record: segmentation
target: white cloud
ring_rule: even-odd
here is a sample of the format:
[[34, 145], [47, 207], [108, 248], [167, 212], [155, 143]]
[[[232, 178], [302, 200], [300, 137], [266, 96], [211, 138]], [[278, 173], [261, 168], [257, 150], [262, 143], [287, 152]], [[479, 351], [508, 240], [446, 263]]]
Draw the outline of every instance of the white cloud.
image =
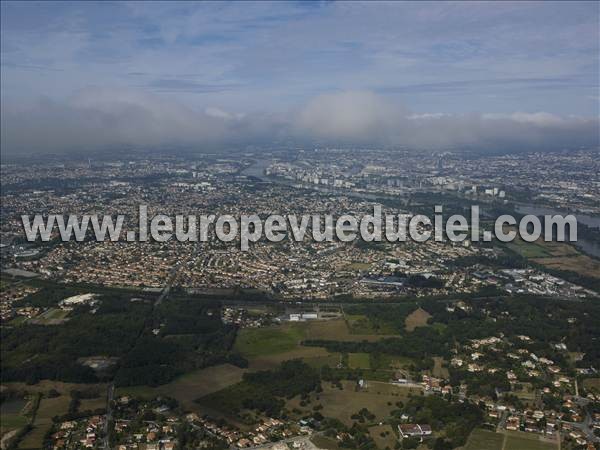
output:
[[490, 149], [516, 150], [565, 148], [598, 145], [599, 118], [563, 117], [543, 112], [503, 114], [464, 114], [414, 113], [369, 91], [339, 92], [317, 96], [298, 109], [278, 114], [254, 113], [250, 114], [232, 113], [212, 106], [200, 111], [161, 97], [137, 91], [92, 88], [82, 91], [63, 103], [45, 99], [28, 104], [2, 102], [1, 133], [2, 153], [7, 154], [57, 152], [86, 152], [124, 147], [147, 148], [181, 146], [200, 151], [235, 145], [268, 144], [283, 139], [301, 144], [313, 143], [372, 146], [399, 146], [417, 149], [470, 147], [484, 151]]

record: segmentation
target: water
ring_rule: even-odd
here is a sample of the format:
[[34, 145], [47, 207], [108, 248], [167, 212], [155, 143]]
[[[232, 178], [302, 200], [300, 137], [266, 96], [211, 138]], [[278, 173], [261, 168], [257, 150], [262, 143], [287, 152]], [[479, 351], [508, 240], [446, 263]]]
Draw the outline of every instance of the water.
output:
[[563, 215], [572, 214], [576, 217], [578, 222], [582, 223], [590, 227], [600, 228], [600, 216], [594, 216], [578, 213], [571, 213], [567, 211], [562, 211], [557, 209], [538, 206], [530, 204], [515, 204], [515, 211], [521, 214], [532, 214], [537, 216], [544, 215], [556, 215], [558, 214]]
[[[546, 215], [563, 215], [570, 214], [569, 212], [547, 207], [543, 207], [530, 204], [517, 204], [515, 207], [515, 211], [521, 214], [532, 214], [537, 216]], [[577, 242], [573, 242], [574, 245], [586, 253], [593, 256], [600, 258], [600, 243], [591, 241], [584, 238], [578, 238]], [[576, 217], [577, 221], [593, 228], [600, 228], [600, 217], [578, 213], [571, 213]]]
[[[285, 185], [294, 185], [295, 182], [275, 177], [267, 177], [264, 172], [267, 167], [273, 162], [269, 159], [260, 159], [253, 164], [242, 171], [241, 175], [251, 176], [264, 181], [268, 181]], [[544, 215], [565, 215], [570, 213], [551, 208], [522, 203], [515, 205], [515, 211], [521, 214], [532, 214], [537, 216]], [[375, 201], [390, 197], [384, 194], [379, 195], [368, 193], [355, 192], [348, 190], [338, 191], [334, 191], [330, 188], [314, 185], [310, 185], [309, 188], [315, 190], [326, 193], [331, 192], [335, 192], [352, 197]], [[600, 243], [590, 241], [580, 237], [574, 244], [574, 245], [586, 253], [593, 256], [600, 258]], [[577, 213], [573, 213], [579, 222], [591, 227], [600, 228], [600, 217]]]

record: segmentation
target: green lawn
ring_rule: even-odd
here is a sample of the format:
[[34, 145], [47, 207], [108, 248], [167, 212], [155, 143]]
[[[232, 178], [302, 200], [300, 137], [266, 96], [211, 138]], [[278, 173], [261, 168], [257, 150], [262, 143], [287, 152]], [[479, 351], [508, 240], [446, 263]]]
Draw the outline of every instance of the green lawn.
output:
[[501, 450], [505, 435], [480, 429], [476, 429], [470, 435], [464, 450]]
[[504, 450], [554, 450], [557, 448], [557, 444], [539, 440], [538, 435], [531, 435], [524, 433], [516, 432], [514, 433], [507, 434], [506, 442]]
[[363, 369], [370, 369], [370, 357], [368, 353], [348, 353], [348, 364], [350, 368], [354, 369], [358, 368]]
[[249, 358], [287, 352], [295, 349], [304, 338], [305, 334], [305, 327], [301, 324], [286, 324], [276, 326], [260, 328], [247, 328], [240, 330], [234, 348], [247, 358]]
[[520, 240], [516, 240], [509, 244], [508, 245], [509, 248], [515, 251], [525, 258], [540, 258], [552, 256], [543, 246], [538, 244], [534, 242], [527, 242]]
[[4, 435], [5, 433], [13, 430], [18, 429], [26, 425], [29, 419], [19, 414], [2, 414], [0, 417], [0, 435]]

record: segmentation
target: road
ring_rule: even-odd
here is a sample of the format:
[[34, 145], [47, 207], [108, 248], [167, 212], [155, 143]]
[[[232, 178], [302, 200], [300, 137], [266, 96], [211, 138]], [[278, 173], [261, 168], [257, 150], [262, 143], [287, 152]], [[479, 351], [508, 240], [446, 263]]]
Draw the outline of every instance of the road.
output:
[[107, 389], [107, 398], [106, 419], [104, 425], [104, 439], [103, 448], [106, 450], [110, 449], [109, 440], [109, 424], [112, 420], [112, 405], [114, 397], [114, 385], [112, 382]]

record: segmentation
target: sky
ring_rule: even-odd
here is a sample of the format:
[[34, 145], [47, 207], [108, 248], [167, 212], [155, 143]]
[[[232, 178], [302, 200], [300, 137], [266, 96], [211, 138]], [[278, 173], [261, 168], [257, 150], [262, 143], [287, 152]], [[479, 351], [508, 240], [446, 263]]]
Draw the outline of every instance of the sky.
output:
[[599, 116], [600, 2], [282, 2], [13, 2], [1, 2], [1, 152], [11, 154], [71, 151], [94, 152], [122, 147], [187, 146], [198, 151], [220, 147], [286, 142], [422, 148], [540, 149], [598, 144]]

